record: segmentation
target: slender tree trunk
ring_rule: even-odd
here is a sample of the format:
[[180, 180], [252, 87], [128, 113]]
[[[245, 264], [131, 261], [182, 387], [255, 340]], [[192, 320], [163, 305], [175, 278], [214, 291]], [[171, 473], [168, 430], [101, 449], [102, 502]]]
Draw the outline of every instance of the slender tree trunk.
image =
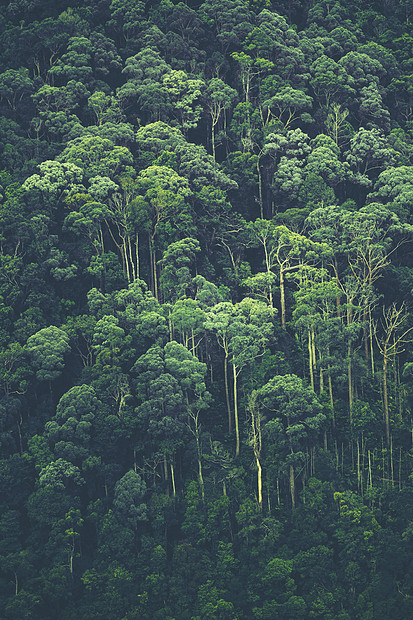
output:
[[329, 363], [328, 366], [328, 372], [329, 370], [328, 378], [329, 396], [330, 400], [330, 404], [332, 412], [332, 420], [333, 428], [335, 428], [335, 413], [334, 404], [333, 391], [331, 375], [331, 368]]
[[127, 238], [123, 237], [122, 242], [121, 251], [123, 267], [124, 274], [126, 278], [129, 285], [131, 283], [131, 279], [129, 267], [129, 262], [127, 252], [126, 239]]
[[157, 268], [157, 264], [155, 251], [154, 250], [152, 258], [153, 262], [153, 273], [154, 291], [154, 295], [155, 299], [159, 300], [158, 287]]
[[262, 509], [262, 468], [260, 463], [258, 454], [256, 453], [255, 455], [257, 467], [257, 480], [258, 498], [258, 502], [260, 510]]
[[[313, 377], [315, 377], [316, 367], [316, 356], [315, 339], [315, 335], [313, 326], [311, 326], [311, 343], [312, 353], [313, 373]], [[312, 391], [315, 391], [314, 387]]]
[[[164, 478], [165, 482], [168, 482], [168, 473], [167, 458], [166, 454], [164, 454], [163, 463]], [[167, 484], [166, 487], [166, 495], [169, 496], [169, 484]]]
[[388, 357], [385, 351], [383, 358], [383, 405], [385, 425], [386, 435], [386, 443], [388, 447], [390, 443], [390, 423], [389, 418], [388, 395], [387, 377]]
[[202, 502], [205, 503], [205, 492], [203, 476], [202, 467], [202, 462], [200, 457], [198, 454], [198, 478], [201, 492]]
[[368, 363], [370, 362], [369, 357], [369, 335], [367, 331], [367, 325], [366, 327], [368, 313], [367, 308], [363, 308], [363, 334], [364, 348], [364, 352], [366, 363], [367, 368], [369, 368], [370, 364]]
[[353, 419], [352, 417], [353, 413], [353, 406], [354, 402], [353, 389], [352, 364], [352, 356], [351, 343], [348, 343], [348, 353], [347, 351], [348, 359], [347, 364], [348, 386], [349, 412], [350, 424], [352, 427]]
[[[267, 245], [265, 241], [264, 241], [263, 245], [265, 254], [265, 259], [267, 274], [269, 275], [271, 272], [270, 260], [269, 259]], [[272, 286], [270, 280], [269, 283], [269, 303], [271, 308], [273, 308], [273, 299]]]
[[239, 425], [238, 414], [238, 409], [237, 386], [237, 372], [235, 364], [233, 364], [233, 384], [234, 406], [235, 432], [236, 434], [236, 449], [235, 456], [238, 457], [240, 449]]
[[139, 237], [138, 233], [136, 233], [135, 244], [136, 265], [136, 278], [138, 279], [140, 278], [140, 274], [139, 255]]
[[370, 353], [371, 369], [372, 377], [374, 377], [375, 373], [374, 361], [374, 357], [373, 336], [373, 330], [371, 312], [371, 308], [369, 308], [369, 335]]
[[285, 329], [286, 327], [286, 311], [285, 292], [285, 288], [284, 271], [282, 267], [280, 267], [280, 290], [281, 312], [281, 323], [283, 328]]
[[152, 242], [151, 235], [152, 234], [148, 233], [148, 244], [149, 254], [150, 280], [149, 285], [151, 289], [152, 293], [154, 293], [154, 289], [153, 270], [153, 263]]
[[369, 471], [368, 476], [368, 486], [371, 490], [372, 488], [372, 473], [371, 458], [371, 454], [369, 449], [368, 452], [368, 467]]
[[232, 420], [230, 402], [229, 396], [228, 373], [228, 352], [226, 352], [224, 360], [224, 376], [225, 386], [226, 400], [228, 416], [228, 432], [231, 433], [232, 431]]
[[213, 119], [211, 122], [211, 137], [212, 153], [214, 161], [216, 161], [216, 157], [215, 140], [215, 125]]
[[175, 478], [174, 467], [172, 462], [170, 463], [171, 477], [173, 493], [173, 496], [175, 499], [176, 495], [176, 491]]
[[309, 367], [310, 377], [311, 387], [313, 391], [315, 390], [314, 373], [313, 355], [313, 351], [311, 339], [311, 331], [309, 327], [308, 329], [308, 341], [309, 363]]
[[262, 179], [262, 176], [260, 166], [260, 158], [258, 155], [257, 163], [257, 167], [256, 165], [258, 176], [258, 184], [259, 198], [260, 214], [260, 218], [263, 219], [264, 218], [263, 203]]
[[290, 491], [292, 506], [292, 510], [296, 509], [295, 508], [295, 475], [294, 466], [290, 463], [289, 472]]
[[133, 258], [132, 246], [130, 238], [128, 236], [128, 241], [129, 259], [132, 273], [133, 281], [136, 281], [137, 277], [136, 270], [135, 262]]

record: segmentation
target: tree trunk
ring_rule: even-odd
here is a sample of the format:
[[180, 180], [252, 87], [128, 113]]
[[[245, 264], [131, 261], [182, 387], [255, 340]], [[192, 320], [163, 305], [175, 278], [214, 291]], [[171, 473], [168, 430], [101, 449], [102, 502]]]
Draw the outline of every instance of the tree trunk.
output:
[[262, 181], [262, 176], [260, 166], [260, 157], [258, 156], [257, 164], [256, 169], [257, 167], [258, 179], [259, 203], [260, 209], [260, 218], [262, 219], [264, 218], [263, 207], [263, 202]]
[[232, 429], [232, 425], [231, 410], [229, 396], [228, 373], [227, 363], [228, 357], [228, 353], [227, 351], [224, 360], [224, 376], [225, 386], [226, 400], [228, 416], [228, 432], [231, 433]]
[[295, 476], [294, 467], [291, 463], [290, 465], [289, 472], [290, 491], [292, 506], [292, 510], [296, 509], [295, 508]]
[[202, 467], [202, 462], [200, 457], [198, 454], [198, 476], [199, 484], [201, 492], [202, 502], [205, 503], [205, 491], [203, 478]]
[[236, 434], [236, 449], [235, 456], [238, 457], [240, 449], [239, 425], [238, 414], [237, 386], [237, 373], [235, 364], [233, 364], [233, 378], [234, 386], [233, 384], [234, 406], [235, 432]]
[[335, 428], [335, 413], [334, 404], [333, 391], [331, 375], [331, 368], [329, 363], [328, 366], [328, 372], [329, 370], [328, 378], [329, 396], [330, 400], [330, 404], [332, 412], [332, 420], [333, 428]]
[[153, 272], [154, 292], [154, 296], [156, 300], [159, 300], [158, 289], [157, 267], [156, 256], [155, 251], [154, 251], [152, 256], [153, 266]]
[[309, 367], [310, 377], [311, 387], [313, 391], [315, 390], [314, 373], [313, 355], [313, 351], [311, 339], [311, 332], [309, 328], [308, 330], [308, 341], [309, 363]]
[[175, 499], [176, 495], [176, 489], [175, 480], [174, 467], [172, 462], [170, 463], [171, 477], [173, 493], [173, 496]]
[[286, 313], [285, 292], [284, 271], [282, 267], [280, 267], [280, 290], [281, 312], [281, 323], [283, 328], [285, 329], [286, 327]]
[[384, 415], [386, 434], [386, 443], [388, 447], [390, 443], [390, 427], [389, 416], [388, 397], [387, 374], [388, 358], [386, 352], [383, 357], [383, 405]]
[[139, 255], [139, 237], [138, 233], [136, 233], [135, 244], [136, 265], [136, 276], [138, 280], [140, 278], [140, 274]]
[[351, 357], [352, 353], [351, 349], [351, 345], [349, 342], [348, 347], [348, 353], [347, 351], [348, 357], [347, 369], [348, 381], [348, 389], [349, 409], [349, 413], [350, 423], [351, 427], [353, 422], [352, 418], [353, 410], [354, 399], [353, 394], [353, 389], [352, 366], [352, 359]]
[[257, 477], [258, 497], [258, 502], [260, 510], [262, 509], [262, 468], [257, 454], [255, 454], [256, 461], [257, 467]]

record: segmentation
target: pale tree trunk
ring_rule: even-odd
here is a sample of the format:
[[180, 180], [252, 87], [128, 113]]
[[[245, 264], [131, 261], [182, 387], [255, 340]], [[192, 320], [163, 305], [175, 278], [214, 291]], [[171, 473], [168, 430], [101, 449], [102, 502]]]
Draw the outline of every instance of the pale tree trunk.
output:
[[257, 467], [257, 483], [258, 501], [259, 509], [262, 510], [262, 469], [260, 461], [261, 448], [262, 444], [261, 421], [260, 412], [256, 405], [257, 393], [255, 390], [249, 397], [248, 402], [248, 407], [251, 417], [252, 446]]
[[256, 454], [255, 457], [256, 457], [257, 471], [257, 480], [258, 500], [259, 508], [262, 509], [262, 468], [260, 463], [259, 458]]
[[234, 406], [235, 432], [236, 434], [236, 449], [235, 456], [238, 457], [240, 450], [239, 422], [238, 417], [238, 409], [237, 386], [237, 372], [235, 364], [233, 364], [233, 384]]
[[199, 423], [199, 411], [195, 412], [191, 411], [189, 414], [189, 418], [193, 420], [193, 428], [189, 421], [189, 425], [190, 429], [195, 439], [196, 445], [197, 454], [198, 470], [198, 480], [202, 498], [202, 502], [205, 503], [205, 492], [203, 476], [202, 467], [202, 455], [200, 441], [200, 435], [201, 427]]
[[258, 182], [259, 198], [260, 214], [260, 218], [262, 219], [264, 218], [263, 209], [263, 202], [262, 181], [262, 176], [260, 166], [260, 156], [258, 156], [257, 164]]
[[[313, 374], [315, 377], [316, 365], [316, 354], [315, 339], [315, 335], [313, 326], [311, 326], [311, 340], [312, 356], [313, 370]], [[315, 391], [314, 387], [312, 391]]]
[[158, 287], [157, 268], [156, 255], [154, 251], [153, 253], [153, 265], [154, 285], [154, 296], [156, 300], [159, 300]]
[[383, 360], [383, 406], [385, 423], [386, 439], [386, 443], [389, 447], [390, 441], [390, 425], [389, 416], [388, 395], [387, 376], [388, 358], [386, 353], [384, 353]]
[[211, 126], [211, 139], [212, 151], [212, 155], [215, 162], [216, 159], [215, 140], [215, 125], [213, 120], [212, 119]]
[[171, 460], [170, 467], [171, 473], [171, 477], [173, 493], [173, 496], [175, 499], [176, 495], [176, 489], [175, 478], [174, 467], [172, 462]]
[[229, 396], [228, 373], [228, 353], [226, 350], [225, 354], [224, 363], [224, 376], [225, 386], [226, 400], [228, 416], [228, 432], [231, 433], [232, 429], [232, 423], [231, 410]]
[[373, 337], [373, 323], [371, 315], [371, 306], [369, 309], [369, 337], [370, 349], [371, 367], [372, 377], [374, 377], [375, 371], [374, 362], [374, 358]]
[[333, 391], [331, 375], [331, 368], [329, 363], [328, 366], [328, 372], [329, 370], [328, 379], [328, 384], [329, 392], [330, 404], [332, 412], [332, 417], [333, 429], [335, 426], [335, 413], [334, 404]]
[[285, 329], [286, 327], [286, 309], [285, 294], [285, 290], [284, 271], [282, 267], [280, 267], [280, 291], [281, 313], [281, 323], [283, 328]]
[[351, 347], [351, 343], [348, 344], [348, 349], [347, 353], [348, 357], [347, 369], [348, 383], [348, 390], [349, 412], [350, 424], [352, 427], [353, 403], [354, 405], [353, 389], [352, 366], [352, 361], [351, 357], [352, 353]]
[[292, 510], [296, 509], [295, 508], [295, 474], [294, 467], [291, 463], [289, 469], [290, 494], [291, 496]]
[[313, 351], [311, 339], [311, 331], [309, 327], [308, 329], [308, 341], [309, 363], [309, 367], [310, 377], [311, 387], [314, 392], [315, 389], [314, 372], [313, 355]]
[[[265, 255], [265, 259], [266, 269], [268, 276], [271, 272], [272, 274], [271, 268], [266, 241], [263, 244]], [[271, 308], [273, 308], [273, 298], [271, 281], [270, 280], [269, 289], [269, 303]]]

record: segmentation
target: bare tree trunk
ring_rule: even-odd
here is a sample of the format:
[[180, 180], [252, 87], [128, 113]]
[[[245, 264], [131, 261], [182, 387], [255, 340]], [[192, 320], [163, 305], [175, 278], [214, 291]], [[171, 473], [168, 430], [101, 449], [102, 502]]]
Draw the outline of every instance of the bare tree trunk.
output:
[[261, 510], [262, 506], [262, 468], [257, 454], [254, 456], [256, 457], [257, 471], [257, 478], [258, 498], [258, 503]]
[[228, 357], [228, 353], [226, 352], [224, 360], [224, 376], [225, 386], [226, 400], [228, 416], [228, 432], [231, 433], [232, 429], [232, 425], [231, 410], [229, 396], [228, 373], [227, 363]]
[[240, 449], [239, 425], [238, 414], [238, 410], [237, 387], [237, 373], [235, 364], [233, 364], [233, 377], [234, 383], [233, 387], [234, 403], [234, 416], [235, 422], [236, 444], [236, 449], [235, 456], [238, 457]]
[[352, 366], [352, 361], [351, 354], [352, 356], [351, 346], [351, 342], [348, 345], [348, 362], [347, 366], [348, 382], [348, 391], [349, 407], [349, 411], [350, 425], [352, 426], [353, 421], [352, 417], [354, 400], [353, 393], [353, 389]]
[[388, 447], [390, 443], [390, 424], [389, 417], [388, 396], [387, 375], [387, 371], [388, 359], [386, 354], [384, 354], [383, 359], [383, 406], [385, 423], [386, 439], [386, 443]]
[[311, 387], [313, 391], [315, 390], [314, 371], [313, 355], [313, 351], [311, 339], [311, 331], [309, 327], [308, 329], [308, 343], [309, 363], [309, 367], [310, 377]]
[[260, 166], [260, 158], [258, 155], [257, 163], [257, 167], [256, 165], [258, 176], [258, 182], [259, 198], [260, 214], [260, 218], [263, 219], [264, 218], [263, 207], [263, 202], [262, 181], [262, 176]]
[[173, 496], [175, 499], [176, 495], [176, 489], [175, 480], [174, 467], [172, 462], [170, 463], [171, 477], [173, 493]]
[[286, 327], [286, 311], [285, 292], [285, 288], [284, 271], [282, 267], [280, 267], [280, 290], [281, 312], [281, 323], [283, 328], [285, 329]]
[[296, 509], [295, 508], [295, 476], [294, 467], [291, 463], [290, 466], [289, 471], [290, 491], [292, 506], [292, 510]]
[[332, 417], [333, 429], [335, 426], [335, 414], [334, 403], [333, 392], [331, 374], [331, 368], [329, 363], [328, 365], [328, 372], [329, 370], [328, 379], [329, 393], [331, 409], [332, 411]]
[[214, 161], [216, 160], [215, 138], [215, 125], [212, 119], [211, 122], [211, 137], [212, 153]]

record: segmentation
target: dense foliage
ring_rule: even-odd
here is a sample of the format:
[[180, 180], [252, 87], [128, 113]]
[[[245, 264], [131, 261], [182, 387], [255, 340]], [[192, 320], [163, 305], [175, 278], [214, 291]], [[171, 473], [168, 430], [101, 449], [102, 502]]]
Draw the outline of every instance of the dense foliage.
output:
[[404, 619], [413, 617], [413, 314], [413, 148], [412, 1], [387, 0], [209, 0], [188, 2], [125, 0], [14, 0], [0, 7], [0, 616], [7, 619], [275, 619]]

